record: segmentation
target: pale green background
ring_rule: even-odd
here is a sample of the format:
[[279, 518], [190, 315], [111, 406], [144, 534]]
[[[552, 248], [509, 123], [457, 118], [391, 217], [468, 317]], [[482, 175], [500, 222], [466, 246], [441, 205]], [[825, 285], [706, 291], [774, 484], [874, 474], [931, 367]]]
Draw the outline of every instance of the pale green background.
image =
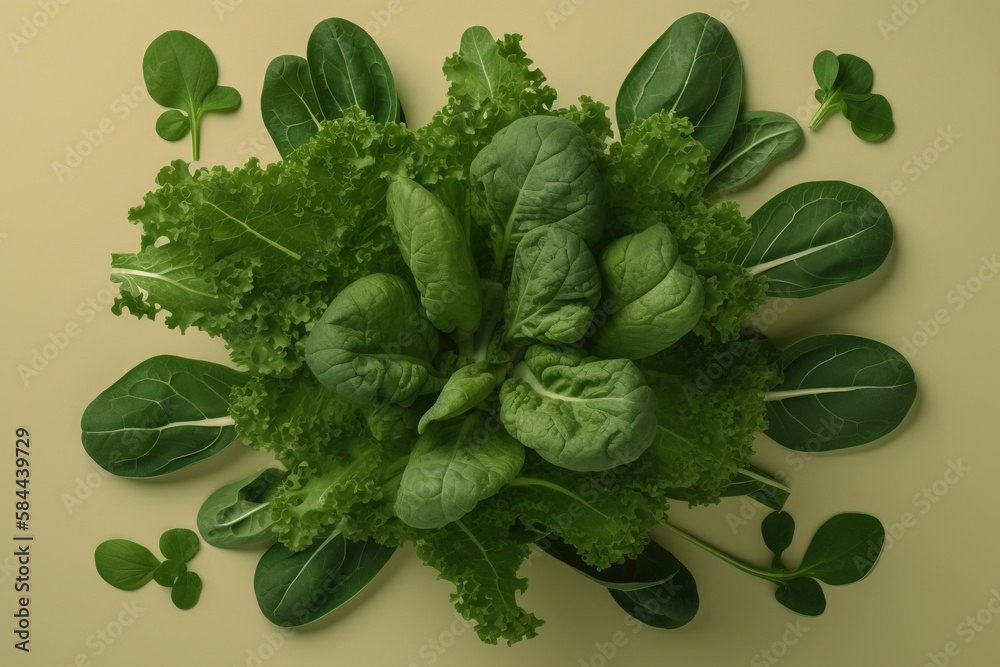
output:
[[[992, 666], [1000, 655], [1000, 619], [976, 632], [961, 624], [991, 603], [1000, 610], [998, 554], [997, 333], [1000, 280], [986, 281], [970, 299], [953, 290], [981, 273], [990, 279], [1000, 238], [996, 213], [998, 5], [984, 0], [605, 2], [598, 0], [487, 3], [373, 0], [364, 2], [289, 2], [185, 0], [158, 2], [7, 0], [0, 11], [4, 138], [0, 263], [3, 273], [3, 342], [0, 353], [4, 400], [0, 483], [0, 551], [0, 665], [252, 665], [270, 636], [281, 648], [262, 651], [267, 666], [312, 665], [602, 665], [600, 645], [620, 641], [610, 665], [768, 665], [760, 652], [777, 643], [782, 665], [921, 665], [954, 641], [950, 665]], [[813, 106], [811, 60], [821, 49], [858, 53], [875, 64], [876, 88], [894, 104], [898, 129], [888, 142], [870, 146], [854, 138], [843, 118], [831, 117], [796, 156], [739, 197], [747, 213], [790, 184], [813, 179], [845, 179], [887, 196], [897, 235], [896, 249], [874, 277], [773, 313], [767, 332], [782, 344], [811, 333], [842, 332], [874, 337], [900, 348], [915, 337], [922, 346], [908, 351], [920, 382], [920, 398], [902, 430], [874, 448], [804, 460], [761, 438], [759, 464], [788, 473], [795, 491], [788, 505], [800, 528], [791, 559], [801, 556], [807, 534], [839, 511], [869, 511], [890, 524], [912, 515], [869, 580], [841, 589], [828, 589], [828, 613], [806, 620], [776, 604], [769, 586], [659, 534], [698, 578], [703, 609], [695, 621], [681, 631], [635, 630], [605, 592], [552, 561], [537, 557], [525, 570], [532, 584], [522, 603], [548, 621], [538, 638], [509, 648], [483, 645], [455, 619], [447, 598], [452, 588], [406, 550], [396, 555], [372, 591], [318, 627], [281, 638], [259, 613], [250, 588], [257, 551], [228, 552], [206, 547], [191, 565], [206, 581], [203, 599], [193, 611], [179, 612], [156, 584], [128, 594], [105, 585], [95, 574], [91, 551], [104, 538], [123, 535], [153, 546], [162, 529], [193, 525], [196, 510], [209, 491], [258, 467], [267, 458], [235, 447], [214, 461], [169, 479], [144, 482], [102, 478], [79, 444], [78, 419], [88, 400], [140, 360], [162, 352], [225, 361], [222, 345], [193, 332], [183, 337], [157, 323], [113, 316], [108, 311], [108, 253], [135, 250], [139, 232], [125, 221], [163, 163], [189, 154], [189, 143], [167, 144], [152, 132], [160, 107], [144, 97], [139, 63], [147, 43], [166, 29], [186, 29], [207, 41], [219, 58], [222, 83], [238, 87], [246, 102], [239, 114], [204, 121], [203, 163], [241, 163], [252, 155], [274, 160], [257, 108], [263, 71], [273, 55], [302, 52], [313, 24], [335, 14], [368, 26], [391, 63], [410, 122], [421, 125], [445, 100], [441, 63], [469, 24], [525, 35], [524, 46], [568, 103], [584, 92], [611, 104], [632, 62], [676, 17], [699, 9], [727, 21], [745, 61], [747, 106], [785, 111], [805, 121]], [[33, 651], [28, 657], [10, 648], [14, 594], [8, 573], [13, 503], [13, 429], [23, 423], [33, 430]], [[756, 531], [762, 512], [737, 526], [741, 503], [734, 499], [710, 509], [675, 511], [678, 523], [748, 558], [767, 562]], [[68, 325], [76, 332], [45, 370], [25, 384], [16, 370]], [[61, 181], [52, 167], [89, 134], [101, 142]], [[132, 602], [143, 611], [111, 644], [97, 639]], [[969, 468], [953, 485], [943, 481], [951, 462]], [[943, 322], [929, 338], [917, 333], [936, 316]], [[15, 49], [9, 33], [32, 35]], [[912, 159], [926, 153], [925, 170]], [[800, 637], [785, 631], [798, 621]], [[134, 96], [134, 110], [119, 99]]]

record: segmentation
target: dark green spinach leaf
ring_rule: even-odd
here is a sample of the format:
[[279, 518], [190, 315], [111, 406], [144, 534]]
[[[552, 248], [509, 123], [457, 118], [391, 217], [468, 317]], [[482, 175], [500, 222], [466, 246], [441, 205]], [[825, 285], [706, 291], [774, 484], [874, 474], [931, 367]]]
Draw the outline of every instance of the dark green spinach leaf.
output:
[[167, 355], [147, 359], [132, 369], [92, 401], [85, 410], [81, 423], [83, 444], [86, 451], [101, 467], [114, 474], [127, 477], [154, 477], [171, 473], [217, 454], [234, 441], [236, 434], [229, 413], [229, 396], [233, 387], [245, 383], [248, 378], [245, 374], [218, 364]]
[[349, 107], [356, 106], [369, 113], [379, 122], [398, 122], [402, 115], [392, 74], [383, 54], [369, 34], [360, 26], [341, 18], [329, 18], [316, 25], [308, 40], [305, 59], [297, 56], [285, 55], [273, 59], [266, 71], [261, 98], [261, 107], [264, 123], [280, 154], [285, 157], [315, 134], [321, 121], [341, 118]]
[[654, 542], [649, 542], [639, 556], [634, 559], [627, 559], [623, 564], [615, 564], [605, 569], [599, 569], [585, 562], [575, 547], [566, 543], [555, 534], [541, 536], [534, 544], [539, 549], [575, 569], [589, 579], [610, 589], [625, 591], [634, 591], [660, 585], [674, 577], [680, 570], [680, 564], [673, 555]]
[[616, 119], [622, 136], [632, 123], [664, 110], [689, 118], [694, 127], [694, 137], [704, 145], [713, 157], [720, 153], [732, 134], [737, 117], [742, 94], [743, 72], [741, 60], [733, 37], [723, 23], [703, 13], [693, 13], [677, 19], [642, 55], [624, 80], [616, 101]]
[[804, 182], [786, 189], [768, 201], [748, 219], [753, 235], [735, 254], [734, 260], [746, 267], [751, 274], [764, 274], [769, 280], [768, 295], [789, 298], [812, 296], [868, 276], [880, 266], [888, 255], [893, 239], [892, 223], [885, 207], [879, 199], [865, 189], [840, 181]]
[[768, 428], [766, 434], [783, 446], [801, 451], [827, 451], [867, 444], [889, 433], [901, 423], [915, 400], [916, 386], [913, 370], [905, 358], [897, 351], [879, 342], [855, 336], [830, 334], [810, 337], [791, 345], [782, 352], [783, 381], [766, 395]]
[[608, 589], [617, 604], [631, 616], [647, 625], [664, 629], [676, 629], [689, 623], [696, 616], [700, 603], [696, 582], [692, 574], [682, 563], [678, 562], [678, 572], [668, 580], [654, 586], [632, 590]]
[[706, 197], [735, 190], [747, 184], [775, 160], [790, 154], [799, 148], [803, 141], [803, 131], [795, 119], [783, 113], [768, 111], [747, 111], [740, 114], [726, 146], [713, 161], [704, 191]]
[[282, 627], [295, 627], [315, 621], [348, 601], [368, 585], [388, 561], [394, 550], [371, 541], [353, 542], [346, 540], [340, 532], [335, 530], [324, 537], [317, 538], [312, 545], [301, 551], [292, 551], [280, 543], [272, 545], [259, 561], [254, 578], [254, 588], [259, 607], [268, 620]]

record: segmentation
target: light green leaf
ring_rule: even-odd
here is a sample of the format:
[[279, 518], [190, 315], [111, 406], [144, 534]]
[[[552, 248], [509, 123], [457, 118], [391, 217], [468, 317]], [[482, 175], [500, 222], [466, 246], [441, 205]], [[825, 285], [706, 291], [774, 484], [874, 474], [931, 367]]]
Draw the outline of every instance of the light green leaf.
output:
[[605, 291], [605, 301], [614, 305], [603, 324], [589, 342], [588, 347], [593, 353], [606, 358], [621, 357], [639, 359], [653, 355], [671, 346], [694, 327], [701, 317], [704, 304], [704, 292], [699, 275], [681, 259], [676, 242], [665, 224], [657, 223], [640, 232], [618, 238], [607, 245], [599, 260]]
[[391, 183], [387, 192], [387, 212], [400, 251], [415, 280], [427, 318], [436, 328], [445, 333], [455, 332], [458, 337], [470, 336], [478, 327], [482, 313], [480, 281], [466, 232], [455, 217], [436, 196], [416, 182], [406, 178], [398, 178]]
[[338, 294], [305, 341], [305, 355], [308, 366], [323, 385], [352, 401], [361, 404], [370, 404], [380, 398], [403, 404], [415, 399], [435, 372], [431, 362], [438, 349], [437, 332], [421, 315], [411, 288], [401, 278], [385, 274], [375, 274], [358, 279]]
[[95, 564], [99, 575], [109, 584], [122, 590], [136, 590], [149, 582], [160, 564], [159, 559], [148, 549], [134, 542], [124, 539], [110, 539], [99, 544], [95, 551]]
[[634, 461], [646, 450], [655, 435], [656, 423], [656, 398], [637, 367], [626, 359], [605, 360], [557, 350], [541, 345], [530, 347], [500, 391], [501, 420], [509, 433], [554, 465], [577, 471], [605, 470]]
[[551, 226], [545, 226], [531, 231], [524, 235], [515, 252], [512, 274], [506, 307], [504, 338], [520, 343], [535, 341], [552, 344], [577, 342], [585, 335], [591, 324], [593, 310], [598, 304], [601, 294], [601, 275], [593, 256], [582, 238], [570, 231]]
[[601, 238], [605, 217], [605, 197], [604, 186], [590, 142], [581, 129], [569, 120], [551, 116], [531, 116], [516, 120], [496, 134], [491, 143], [482, 150], [472, 162], [471, 175], [482, 187], [493, 218], [493, 225], [490, 232], [496, 263], [499, 267], [528, 231], [544, 225], [551, 225], [573, 232], [592, 245]]
[[202, 537], [207, 543], [217, 547], [234, 547], [263, 542], [273, 537], [271, 527], [273, 522], [270, 512], [270, 499], [286, 473], [276, 468], [267, 468], [219, 488], [204, 501], [197, 515], [197, 526]]
[[433, 425], [418, 438], [402, 476], [394, 507], [395, 514], [408, 525], [423, 529], [439, 528], [463, 517], [482, 500], [495, 494], [517, 475], [524, 462], [524, 447], [478, 413], [472, 413], [461, 418]]
[[424, 413], [418, 423], [417, 430], [422, 434], [432, 422], [443, 421], [463, 414], [487, 398], [498, 383], [497, 364], [489, 362], [476, 362], [456, 370], [445, 384], [432, 407]]

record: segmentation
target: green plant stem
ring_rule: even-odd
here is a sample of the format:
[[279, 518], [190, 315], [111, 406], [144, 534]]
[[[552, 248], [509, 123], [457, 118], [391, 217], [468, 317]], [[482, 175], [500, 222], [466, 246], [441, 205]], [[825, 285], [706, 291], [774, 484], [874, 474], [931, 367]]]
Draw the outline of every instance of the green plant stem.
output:
[[775, 583], [796, 578], [801, 573], [775, 570], [767, 570], [755, 567], [746, 563], [672, 524], [664, 521], [663, 526], [675, 534], [742, 571], [753, 576]]
[[194, 118], [193, 116], [189, 116], [189, 120], [191, 129], [193, 156], [193, 161], [198, 161], [200, 158], [200, 135], [199, 130], [200, 122], [200, 118]]
[[831, 95], [823, 102], [808, 124], [808, 128], [814, 130], [822, 121], [827, 115], [839, 107], [839, 98], [833, 95]]

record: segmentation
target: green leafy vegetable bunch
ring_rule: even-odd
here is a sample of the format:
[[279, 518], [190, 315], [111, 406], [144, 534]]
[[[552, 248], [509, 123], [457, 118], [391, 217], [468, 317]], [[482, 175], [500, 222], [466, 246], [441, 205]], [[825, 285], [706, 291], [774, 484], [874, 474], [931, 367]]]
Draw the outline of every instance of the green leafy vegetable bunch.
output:
[[[783, 113], [742, 110], [742, 63], [728, 29], [702, 13], [675, 22], [626, 75], [614, 110], [620, 137], [614, 140], [608, 106], [587, 97], [563, 108], [513, 34], [496, 41], [484, 27], [469, 28], [443, 67], [449, 82], [447, 102], [424, 127], [407, 127], [388, 63], [369, 36], [351, 22], [332, 18], [315, 27], [303, 56], [280, 56], [266, 71], [260, 109], [283, 159], [273, 164], [196, 169], [178, 160], [160, 171], [156, 188], [129, 215], [144, 230], [139, 252], [112, 255], [112, 276], [122, 287], [116, 309], [222, 338], [237, 369], [164, 355], [140, 364], [93, 401], [83, 415], [83, 444], [95, 461], [116, 474], [140, 478], [166, 474], [206, 458], [236, 440], [274, 455], [275, 466], [223, 486], [206, 500], [196, 522], [205, 541], [218, 548], [270, 543], [253, 580], [261, 610], [276, 625], [308, 623], [346, 602], [372, 580], [398, 546], [413, 542], [418, 556], [456, 586], [452, 601], [486, 643], [534, 637], [542, 621], [519, 604], [528, 582], [518, 572], [532, 550], [548, 553], [610, 591], [616, 603], [649, 625], [671, 628], [689, 623], [699, 605], [695, 577], [649, 534], [666, 521], [670, 499], [701, 505], [744, 493], [780, 510], [790, 489], [751, 464], [756, 434], [767, 433], [787, 447], [817, 451], [868, 443], [900, 424], [914, 398], [913, 372], [900, 354], [872, 340], [838, 335], [813, 337], [781, 351], [743, 324], [772, 296], [806, 297], [867, 276], [883, 262], [893, 239], [888, 214], [871, 193], [842, 181], [807, 182], [779, 194], [748, 219], [720, 194], [742, 186], [802, 141], [801, 129]], [[884, 535], [877, 519], [845, 513], [817, 533], [801, 567], [786, 568], [777, 554], [771, 568], [751, 566], [675, 527], [674, 532], [777, 587], [777, 601], [806, 614], [825, 608], [819, 583], [843, 584], [865, 577], [880, 552]], [[783, 512], [764, 535], [768, 545], [792, 538]]]

